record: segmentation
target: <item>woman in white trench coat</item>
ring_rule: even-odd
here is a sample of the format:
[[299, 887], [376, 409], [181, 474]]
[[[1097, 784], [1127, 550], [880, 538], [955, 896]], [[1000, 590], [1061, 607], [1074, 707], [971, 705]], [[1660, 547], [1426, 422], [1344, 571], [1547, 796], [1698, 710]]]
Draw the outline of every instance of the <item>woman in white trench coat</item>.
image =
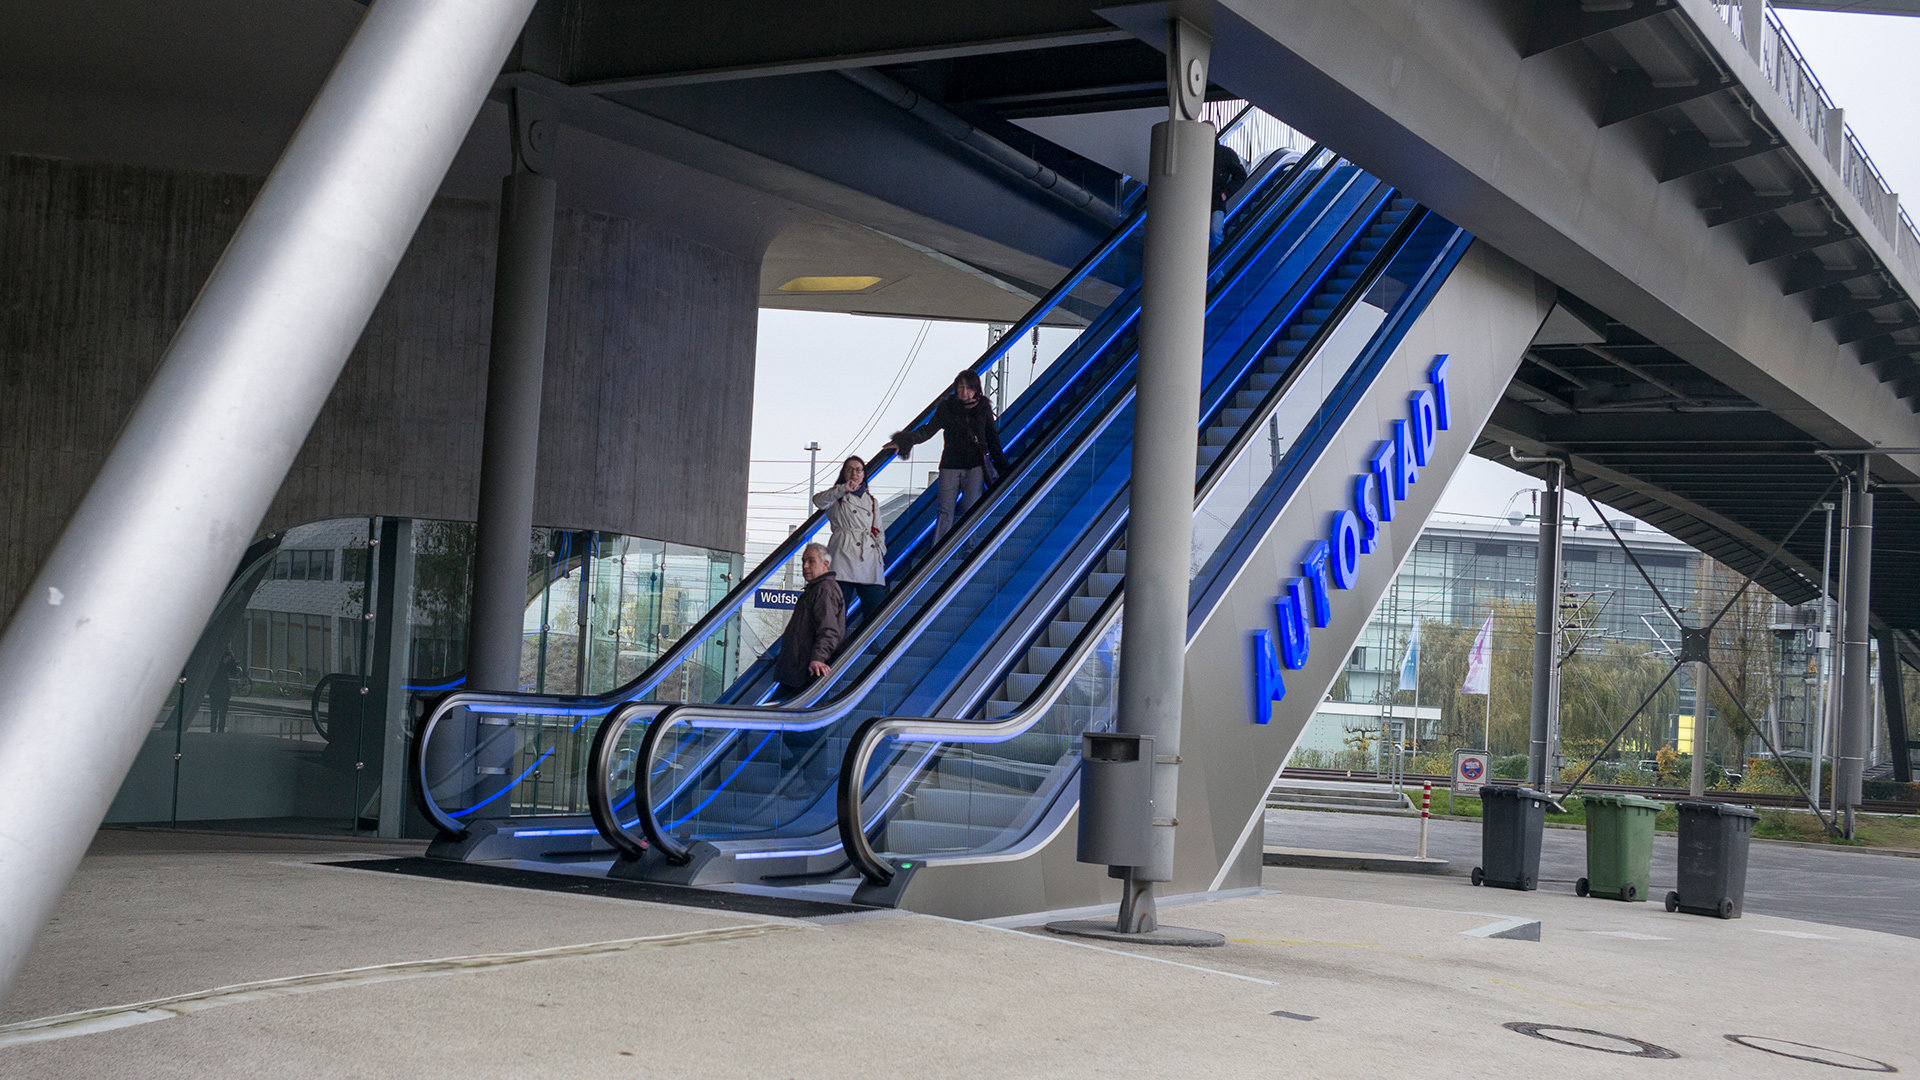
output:
[[[857, 599], [862, 623], [870, 622], [886, 595], [886, 531], [881, 523], [877, 501], [866, 485], [865, 461], [857, 455], [844, 461], [836, 485], [813, 496], [814, 506], [826, 509], [831, 528], [827, 546], [832, 568], [847, 601], [850, 615]], [[849, 617], [849, 633], [853, 624]]]

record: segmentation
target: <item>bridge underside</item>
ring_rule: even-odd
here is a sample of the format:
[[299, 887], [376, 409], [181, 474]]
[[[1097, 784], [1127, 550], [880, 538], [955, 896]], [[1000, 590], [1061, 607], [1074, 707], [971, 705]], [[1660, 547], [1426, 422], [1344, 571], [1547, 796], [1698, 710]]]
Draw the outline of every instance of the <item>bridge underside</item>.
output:
[[[1834, 167], [1703, 0], [1318, 0], [1313, 5], [1201, 0], [1176, 6], [1216, 29], [1214, 97], [1243, 97], [1348, 155], [1560, 287], [1580, 326], [1531, 350], [1476, 451], [1493, 458], [1510, 447], [1570, 454], [1591, 495], [1699, 546], [1791, 602], [1812, 596], [1821, 559], [1817, 522], [1768, 563], [1774, 547], [1837, 475], [1814, 450], [1920, 444], [1920, 319], [1911, 272], [1844, 191]], [[767, 195], [761, 305], [973, 318], [1022, 309], [1105, 230], [1098, 213], [1070, 205], [838, 73], [872, 69], [1111, 204], [1122, 194], [1121, 172], [1021, 130], [1018, 122], [1145, 110], [1162, 100], [1165, 72], [1158, 33], [1169, 4], [1108, 6], [1091, 0], [981, 0], [904, 6], [877, 0], [803, 9], [767, 0], [734, 0], [722, 19], [706, 8], [571, 0], [539, 6], [500, 86], [546, 96], [563, 124]], [[134, 94], [137, 66], [108, 72], [87, 22], [47, 9], [11, 18], [11, 68], [50, 84], [89, 80]], [[1918, 547], [1917, 458], [1879, 459], [1878, 543], [1887, 555]], [[1874, 614], [1894, 627], [1920, 628], [1920, 581], [1875, 574]], [[861, 272], [864, 265], [902, 283], [861, 293], [782, 292], [790, 277]], [[146, 78], [173, 78], [191, 94], [196, 60], [177, 42], [141, 52]], [[297, 107], [301, 94], [268, 93], [280, 73], [220, 68], [225, 86]], [[1920, 0], [1802, 1], [1783, 6], [1914, 14]], [[336, 49], [356, 16], [345, 1], [325, 6], [316, 45]], [[269, 9], [226, 4], [210, 17], [242, 24]], [[172, 19], [124, 6], [115, 19]], [[94, 64], [56, 74], [62, 56]]]

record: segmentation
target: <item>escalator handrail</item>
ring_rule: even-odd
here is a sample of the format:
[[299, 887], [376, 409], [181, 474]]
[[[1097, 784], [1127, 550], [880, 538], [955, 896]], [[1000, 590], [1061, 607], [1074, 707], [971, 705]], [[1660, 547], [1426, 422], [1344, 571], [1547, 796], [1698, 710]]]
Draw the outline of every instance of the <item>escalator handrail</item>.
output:
[[[707, 716], [737, 714], [760, 723], [734, 725], [737, 730], [808, 730], [832, 723], [869, 692], [893, 664], [899, 644], [912, 641], [924, 623], [938, 615], [981, 560], [991, 555], [1004, 535], [1027, 518], [1035, 504], [1068, 472], [1078, 455], [1068, 453], [1055, 462], [1015, 508], [896, 636], [893, 643], [852, 686], [840, 688], [831, 701], [819, 702], [823, 683], [816, 683], [812, 699], [778, 707], [715, 704], [630, 702], [616, 708], [597, 730], [588, 761], [588, 802], [597, 826], [609, 843], [634, 858], [645, 848], [619, 821], [611, 800], [610, 777], [620, 739], [642, 713], [654, 711], [635, 757], [636, 814], [646, 842], [672, 863], [682, 864], [691, 857], [690, 849], [662, 828], [654, 811], [653, 760], [668, 729], [682, 712], [697, 711]], [[1286, 174], [1267, 191], [1285, 191], [1319, 159], [1324, 148], [1317, 146], [1280, 170]], [[1131, 389], [1106, 405], [1103, 416], [1077, 438], [1076, 447], [1099, 435], [1132, 399]], [[1053, 441], [1063, 437], [1099, 398], [1090, 393], [1071, 420], [1056, 426]], [[1019, 480], [1041, 455], [1022, 455], [1027, 459], [1011, 480]], [[1245, 273], [1245, 265], [1237, 265], [1223, 275], [1235, 279]], [[1117, 365], [1114, 377], [1120, 377], [1132, 360]], [[943, 548], [961, 541], [951, 533], [943, 543]], [[1244, 195], [1256, 195], [1250, 184]]]
[[[1021, 706], [1003, 717], [986, 721], [948, 718], [884, 716], [866, 720], [848, 742], [840, 774], [837, 794], [839, 831], [845, 855], [870, 883], [886, 885], [897, 871], [871, 847], [863, 819], [864, 775], [881, 741], [910, 735], [920, 742], [1001, 742], [1023, 733], [1048, 712], [1073, 675], [1120, 614], [1125, 584], [1112, 592]], [[1294, 385], [1337, 326], [1382, 275], [1428, 212], [1416, 207], [1399, 226], [1301, 350], [1286, 375], [1264, 396], [1247, 421], [1196, 483], [1195, 507], [1202, 505], [1227, 468], [1239, 458], [1262, 425], [1263, 420]]]

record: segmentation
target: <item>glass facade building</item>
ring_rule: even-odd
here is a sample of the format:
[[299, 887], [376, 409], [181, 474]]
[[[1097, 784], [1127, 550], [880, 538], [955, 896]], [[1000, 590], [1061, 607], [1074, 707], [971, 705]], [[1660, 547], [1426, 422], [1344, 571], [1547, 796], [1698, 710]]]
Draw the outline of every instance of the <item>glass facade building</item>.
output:
[[[475, 534], [472, 523], [381, 518], [344, 518], [305, 524], [255, 544], [214, 614], [108, 814], [108, 823], [425, 835], [402, 778], [420, 701], [463, 682]], [[541, 528], [531, 538], [521, 675], [523, 690], [582, 694], [604, 692], [633, 679], [727, 592], [741, 571], [741, 555], [616, 534]], [[733, 674], [739, 644], [718, 635], [690, 677], [724, 683]]]

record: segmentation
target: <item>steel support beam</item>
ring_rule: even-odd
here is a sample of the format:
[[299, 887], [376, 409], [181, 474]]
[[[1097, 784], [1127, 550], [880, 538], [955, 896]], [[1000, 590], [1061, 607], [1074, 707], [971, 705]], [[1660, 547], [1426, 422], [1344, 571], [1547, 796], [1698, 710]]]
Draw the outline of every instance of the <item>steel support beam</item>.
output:
[[1895, 781], [1901, 783], [1913, 783], [1912, 760], [1905, 707], [1903, 679], [1904, 667], [1901, 661], [1900, 635], [1889, 628], [1879, 632], [1880, 653], [1879, 672]]
[[1537, 790], [1547, 791], [1554, 778], [1552, 751], [1559, 713], [1560, 600], [1563, 480], [1563, 469], [1555, 462], [1540, 500], [1540, 517], [1536, 567], [1536, 600], [1529, 754], [1529, 784]]
[[310, 429], [490, 89], [534, 0], [383, 0], [368, 11], [182, 324], [102, 469], [0, 637], [0, 839], [0, 998], [4, 997], [139, 750], [146, 733]]
[[1535, 5], [1538, 12], [1521, 55], [1529, 57], [1607, 33], [1664, 13], [1672, 7], [1672, 0], [1631, 0], [1625, 3], [1590, 0], [1550, 0]]
[[1851, 839], [1854, 827], [1854, 814], [1862, 798], [1862, 780], [1875, 710], [1871, 694], [1869, 638], [1874, 498], [1864, 457], [1854, 477], [1850, 514], [1843, 530], [1843, 544], [1846, 550], [1843, 587], [1845, 597], [1842, 631], [1844, 658], [1842, 674], [1839, 737], [1834, 773], [1834, 805], [1844, 814], [1846, 831]]
[[1707, 225], [1712, 228], [1773, 213], [1821, 198], [1820, 193], [1808, 186], [1783, 192], [1759, 193], [1742, 181], [1731, 178], [1717, 187], [1713, 203], [1703, 209]]
[[1816, 233], [1799, 233], [1778, 222], [1773, 222], [1760, 229], [1747, 253], [1747, 260], [1750, 265], [1755, 265], [1784, 257], [1808, 252], [1850, 239], [1855, 235], [1851, 231], [1838, 227], [1826, 229]]
[[[1125, 581], [1127, 641], [1119, 662], [1118, 730], [1153, 738], [1154, 758], [1150, 860], [1126, 869], [1121, 932], [1140, 933], [1157, 929], [1152, 883], [1172, 880], [1183, 689], [1187, 642], [1188, 574], [1192, 537], [1193, 478], [1198, 455], [1194, 427], [1199, 408], [1209, 251], [1214, 129], [1196, 119], [1205, 90], [1205, 38], [1176, 22], [1168, 55], [1174, 117], [1153, 127], [1142, 277], [1138, 368]], [[1187, 68], [1197, 64], [1199, 73], [1190, 86]]]
[[1736, 83], [1730, 75], [1722, 73], [1680, 85], [1658, 85], [1644, 71], [1626, 70], [1616, 74], [1609, 83], [1598, 126], [1605, 127], [1726, 91]]
[[405, 834], [404, 823], [414, 804], [408, 797], [408, 759], [414, 718], [409, 714], [410, 638], [408, 620], [411, 611], [415, 574], [415, 555], [412, 543], [412, 520], [403, 518], [382, 518], [378, 533], [371, 537], [374, 573], [372, 637], [368, 676], [363, 686], [361, 731], [378, 733], [382, 741], [378, 835], [395, 839]]
[[1780, 149], [1784, 146], [1777, 138], [1765, 133], [1756, 133], [1749, 141], [1728, 145], [1717, 145], [1709, 142], [1705, 136], [1695, 132], [1677, 132], [1669, 135], [1662, 151], [1662, 166], [1659, 176], [1661, 183], [1671, 182], [1710, 169], [1731, 164]]
[[1784, 294], [1793, 295], [1881, 274], [1881, 268], [1871, 263], [1836, 268], [1826, 266], [1818, 258], [1798, 258], [1792, 263], [1782, 288]]

